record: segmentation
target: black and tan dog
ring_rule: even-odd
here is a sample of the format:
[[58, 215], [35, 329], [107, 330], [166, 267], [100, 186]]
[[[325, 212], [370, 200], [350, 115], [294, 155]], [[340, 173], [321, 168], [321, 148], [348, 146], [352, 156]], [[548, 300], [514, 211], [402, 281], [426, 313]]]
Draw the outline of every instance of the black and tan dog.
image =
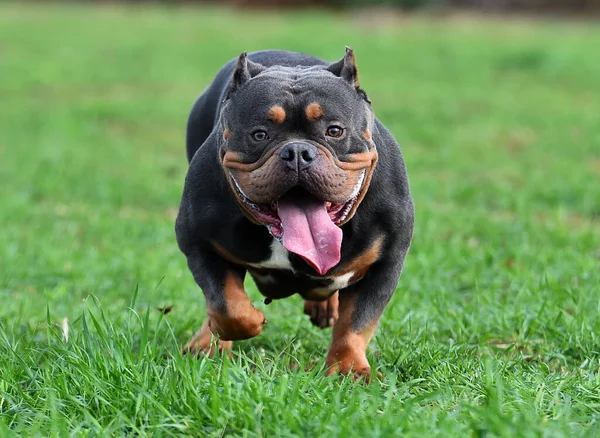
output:
[[[368, 377], [371, 369], [366, 358], [367, 345], [390, 298], [395, 291], [412, 238], [414, 215], [405, 166], [398, 144], [386, 128], [375, 118], [369, 99], [359, 86], [354, 54], [348, 47], [342, 60], [331, 64], [307, 55], [283, 51], [245, 53], [225, 66], [193, 106], [187, 127], [187, 153], [190, 163], [176, 226], [177, 240], [195, 280], [205, 295], [208, 316], [202, 328], [183, 349], [188, 352], [214, 354], [216, 349], [231, 350], [231, 341], [257, 337], [267, 322], [263, 313], [253, 306], [242, 285], [247, 271], [252, 275], [261, 293], [269, 299], [284, 298], [297, 293], [305, 299], [304, 310], [318, 327], [333, 326], [333, 337], [326, 361], [329, 371]], [[215, 334], [219, 343], [210, 342]]]

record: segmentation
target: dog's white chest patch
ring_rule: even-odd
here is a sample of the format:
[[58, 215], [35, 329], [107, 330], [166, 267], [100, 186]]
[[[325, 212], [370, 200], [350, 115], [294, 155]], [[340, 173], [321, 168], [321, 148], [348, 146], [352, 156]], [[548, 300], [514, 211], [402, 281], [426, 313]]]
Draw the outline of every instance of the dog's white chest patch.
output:
[[249, 265], [252, 267], [262, 269], [271, 269], [292, 270], [292, 266], [289, 260], [289, 253], [277, 239], [273, 239], [270, 246], [271, 250], [271, 254], [269, 258], [259, 263], [250, 263]]
[[[349, 285], [350, 281], [355, 274], [355, 272], [350, 272], [337, 276], [327, 277], [325, 278], [331, 281], [331, 283], [325, 287], [320, 288], [312, 290], [312, 294], [322, 295], [326, 295], [333, 292], [344, 289]], [[319, 277], [311, 276], [312, 279], [318, 280], [323, 278]]]
[[351, 278], [353, 277], [355, 273], [353, 272], [349, 272], [347, 273], [336, 277], [332, 277], [333, 281], [333, 282], [330, 286], [331, 291], [332, 290], [339, 290], [343, 289], [347, 287], [349, 283]]

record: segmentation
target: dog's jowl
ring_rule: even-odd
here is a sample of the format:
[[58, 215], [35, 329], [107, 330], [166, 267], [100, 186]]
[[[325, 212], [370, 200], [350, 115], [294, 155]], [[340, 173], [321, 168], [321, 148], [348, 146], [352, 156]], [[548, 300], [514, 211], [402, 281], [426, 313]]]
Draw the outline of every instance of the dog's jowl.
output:
[[398, 143], [374, 115], [368, 95], [359, 87], [355, 56], [349, 47], [342, 59], [331, 64], [307, 55], [277, 50], [245, 54], [224, 66], [193, 106], [187, 126], [187, 155], [190, 163], [176, 224], [177, 241], [206, 300], [207, 316], [202, 328], [184, 348], [186, 352], [210, 354], [231, 349], [232, 341], [258, 336], [267, 322], [264, 314], [253, 306], [242, 285], [247, 271], [253, 277], [261, 293], [269, 299], [280, 299], [299, 293], [305, 301], [304, 311], [318, 327], [333, 326], [332, 339], [326, 361], [329, 373], [339, 372], [367, 378], [372, 374], [366, 356], [367, 345], [390, 298], [395, 291], [412, 238], [414, 213], [405, 167]]

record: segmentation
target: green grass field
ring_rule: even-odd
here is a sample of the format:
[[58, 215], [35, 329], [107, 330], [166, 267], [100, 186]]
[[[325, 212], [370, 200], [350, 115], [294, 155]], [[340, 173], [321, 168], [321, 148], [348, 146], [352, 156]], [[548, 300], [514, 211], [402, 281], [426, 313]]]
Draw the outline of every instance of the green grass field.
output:
[[[284, 15], [237, 13], [214, 10], [60, 6], [0, 5], [0, 436], [79, 436], [383, 436], [600, 436], [600, 29], [593, 24], [489, 20], [379, 17], [383, 24], [361, 13], [307, 12]], [[185, 176], [184, 127], [192, 103], [222, 64], [245, 50], [280, 48], [304, 51], [335, 61], [349, 44], [356, 50], [361, 79], [378, 115], [400, 141], [407, 162], [417, 213], [415, 237], [401, 281], [368, 352], [370, 363], [385, 376], [369, 386], [324, 376], [323, 363], [331, 332], [312, 327], [298, 297], [265, 305], [251, 282], [247, 283], [253, 301], [270, 320], [261, 337], [235, 344], [233, 359], [193, 359], [179, 355], [179, 348], [203, 322], [204, 301], [175, 243], [173, 224]], [[61, 325], [67, 318], [69, 339], [63, 339]], [[171, 305], [173, 311], [164, 317], [157, 308]]]

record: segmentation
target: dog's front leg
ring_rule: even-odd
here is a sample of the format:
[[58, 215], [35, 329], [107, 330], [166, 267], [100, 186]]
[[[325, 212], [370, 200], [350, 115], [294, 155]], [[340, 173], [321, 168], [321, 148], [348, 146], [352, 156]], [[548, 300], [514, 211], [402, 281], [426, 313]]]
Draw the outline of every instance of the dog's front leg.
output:
[[203, 353], [213, 355], [217, 350], [212, 340], [213, 336], [218, 339], [217, 349], [221, 351], [231, 350], [231, 341], [247, 339], [254, 337], [261, 333], [263, 327], [267, 322], [262, 312], [253, 306], [243, 286], [245, 269], [224, 260], [215, 254], [202, 251], [194, 251], [187, 254], [188, 265], [196, 282], [202, 290], [205, 297], [208, 317], [201, 329], [197, 332], [189, 343], [183, 348], [184, 352], [189, 352], [194, 354]]
[[405, 253], [399, 257], [400, 262], [381, 262], [371, 267], [366, 276], [359, 282], [345, 289], [339, 291], [339, 317], [334, 325], [332, 335], [332, 342], [326, 358], [327, 374], [338, 372], [345, 374], [352, 374], [355, 378], [362, 378], [369, 380], [371, 373], [371, 368], [366, 356], [367, 346], [375, 331], [382, 315], [397, 286]]

